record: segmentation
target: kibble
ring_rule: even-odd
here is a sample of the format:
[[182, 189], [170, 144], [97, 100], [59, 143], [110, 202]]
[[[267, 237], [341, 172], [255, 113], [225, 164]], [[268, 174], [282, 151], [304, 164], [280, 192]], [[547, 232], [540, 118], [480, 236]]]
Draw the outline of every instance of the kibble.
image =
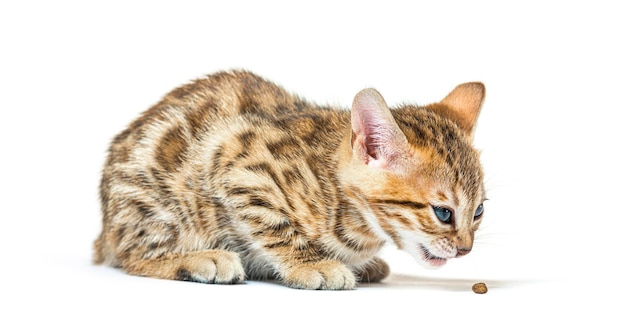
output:
[[472, 287], [472, 291], [477, 294], [482, 294], [487, 293], [488, 289], [486, 284], [482, 282], [478, 282], [480, 283], [475, 283]]

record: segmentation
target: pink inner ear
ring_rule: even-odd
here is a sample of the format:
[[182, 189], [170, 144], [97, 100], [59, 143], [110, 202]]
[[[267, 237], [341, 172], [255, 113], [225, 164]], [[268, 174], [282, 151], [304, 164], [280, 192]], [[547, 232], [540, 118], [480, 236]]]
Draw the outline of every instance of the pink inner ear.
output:
[[386, 130], [383, 123], [380, 118], [373, 114], [370, 109], [363, 109], [359, 115], [359, 124], [360, 126], [355, 129], [359, 135], [361, 135], [368, 155], [374, 159], [378, 159], [380, 153], [385, 146], [385, 141], [389, 141], [389, 136], [386, 135]]
[[366, 89], [357, 94], [353, 103], [352, 114], [352, 125], [355, 135], [355, 141], [362, 149], [364, 159], [367, 164], [385, 167], [394, 160], [403, 144], [402, 141], [407, 141], [396, 123], [382, 96], [376, 91], [372, 89]]

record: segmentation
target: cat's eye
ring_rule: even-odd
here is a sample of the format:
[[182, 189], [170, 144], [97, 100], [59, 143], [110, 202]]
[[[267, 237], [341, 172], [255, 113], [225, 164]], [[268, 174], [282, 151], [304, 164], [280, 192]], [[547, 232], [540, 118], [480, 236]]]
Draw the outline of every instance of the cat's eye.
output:
[[477, 208], [474, 215], [474, 220], [478, 220], [482, 215], [484, 211], [484, 207], [483, 204], [480, 204]]
[[448, 209], [443, 207], [432, 206], [433, 209], [436, 216], [441, 222], [446, 223], [450, 223], [452, 220], [452, 214], [451, 210]]

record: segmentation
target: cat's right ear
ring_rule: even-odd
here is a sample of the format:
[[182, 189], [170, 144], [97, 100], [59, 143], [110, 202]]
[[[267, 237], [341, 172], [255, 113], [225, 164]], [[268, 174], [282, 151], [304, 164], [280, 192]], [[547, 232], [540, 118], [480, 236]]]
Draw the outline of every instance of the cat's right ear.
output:
[[464, 132], [471, 138], [473, 135], [474, 128], [485, 97], [485, 86], [479, 82], [471, 82], [459, 85], [442, 100], [440, 104], [444, 105], [442, 113], [455, 121]]
[[373, 89], [364, 89], [355, 96], [352, 107], [352, 129], [351, 142], [353, 155], [363, 163], [371, 167], [387, 169], [392, 169], [405, 152], [408, 146], [406, 137], [397, 124], [391, 112], [380, 93]]

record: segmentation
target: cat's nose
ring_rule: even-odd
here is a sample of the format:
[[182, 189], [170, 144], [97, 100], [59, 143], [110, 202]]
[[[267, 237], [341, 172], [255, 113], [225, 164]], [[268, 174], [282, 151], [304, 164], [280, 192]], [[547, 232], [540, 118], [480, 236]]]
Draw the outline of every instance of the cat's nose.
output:
[[465, 255], [469, 253], [471, 251], [471, 247], [469, 248], [464, 248], [460, 247], [458, 248], [457, 249], [457, 253], [456, 257], [460, 257]]

